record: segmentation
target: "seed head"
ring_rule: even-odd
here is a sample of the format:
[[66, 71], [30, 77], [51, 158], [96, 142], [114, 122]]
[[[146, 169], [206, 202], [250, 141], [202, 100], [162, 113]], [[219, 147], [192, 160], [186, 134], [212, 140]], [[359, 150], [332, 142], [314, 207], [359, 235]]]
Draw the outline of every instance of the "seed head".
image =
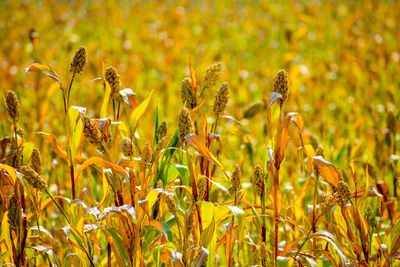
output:
[[8, 211], [8, 222], [10, 226], [11, 229], [15, 230], [19, 229], [20, 224], [22, 216], [22, 209], [21, 204], [18, 200], [15, 195], [12, 195], [10, 199], [9, 198]]
[[22, 142], [19, 147], [17, 144], [14, 138], [11, 141], [10, 148], [10, 152], [7, 156], [6, 164], [15, 168], [19, 169], [21, 165], [22, 160], [22, 156], [23, 144]]
[[129, 157], [133, 155], [134, 151], [134, 147], [131, 141], [128, 137], [125, 137], [122, 142], [121, 147], [122, 152], [124, 156]]
[[193, 212], [194, 211], [190, 211], [187, 215], [186, 213], [185, 220], [185, 235], [188, 236], [191, 232], [193, 228], [194, 223]]
[[389, 112], [387, 118], [387, 122], [386, 120], [387, 127], [390, 132], [395, 135], [396, 133], [396, 118], [393, 112]]
[[259, 165], [257, 165], [254, 170], [252, 177], [253, 185], [254, 183], [256, 193], [261, 197], [264, 192], [265, 183], [264, 182], [264, 175], [263, 168]]
[[22, 138], [24, 137], [24, 130], [22, 128], [18, 128], [16, 132], [18, 133], [16, 134]]
[[351, 193], [348, 184], [342, 180], [338, 182], [338, 190], [339, 196], [345, 200], [349, 200], [351, 197]]
[[88, 140], [91, 143], [95, 144], [99, 144], [101, 141], [102, 135], [99, 129], [99, 128], [93, 120], [88, 117], [89, 116], [84, 115], [83, 118], [83, 131], [84, 135]]
[[156, 188], [163, 188], [163, 182], [160, 178], [157, 182]]
[[259, 102], [252, 103], [249, 107], [245, 109], [243, 116], [243, 118], [247, 118], [248, 119], [253, 117], [260, 112], [261, 112], [264, 107], [264, 103], [260, 102], [262, 101], [257, 101]]
[[232, 188], [237, 191], [238, 190], [239, 190], [241, 185], [241, 181], [240, 180], [242, 175], [241, 172], [240, 168], [238, 164], [236, 164], [235, 168], [232, 174], [231, 180], [232, 184]]
[[42, 170], [42, 160], [40, 152], [37, 148], [34, 148], [31, 155], [31, 166], [33, 170], [39, 174], [41, 174]]
[[[6, 161], [6, 164], [15, 168], [19, 169], [21, 165], [22, 159], [22, 155], [23, 154], [19, 153], [14, 155], [9, 155]], [[13, 151], [12, 153], [14, 153]]]
[[21, 171], [22, 175], [23, 173], [24, 178], [29, 184], [35, 188], [40, 191], [42, 191], [46, 190], [47, 186], [47, 183], [44, 181], [42, 179], [38, 173], [35, 170], [28, 166], [22, 166]]
[[323, 193], [320, 196], [320, 210], [321, 214], [328, 214], [336, 204], [337, 202], [337, 198], [332, 195], [327, 195]]
[[223, 64], [219, 62], [211, 66], [207, 69], [205, 74], [204, 75], [204, 87], [206, 88], [210, 88], [214, 86], [219, 78], [219, 75], [222, 70], [223, 66]]
[[176, 215], [177, 213], [177, 209], [174, 198], [173, 199], [172, 195], [169, 194], [165, 196], [165, 200], [167, 204], [169, 210], [172, 214]]
[[117, 69], [111, 66], [106, 69], [105, 76], [106, 81], [109, 83], [111, 90], [111, 92], [110, 97], [113, 98], [118, 97], [121, 89], [121, 81], [119, 73]]
[[267, 253], [266, 246], [265, 242], [262, 242], [259, 248], [259, 252], [261, 260], [262, 266], [267, 266]]
[[288, 75], [286, 71], [285, 70], [281, 70], [279, 71], [278, 71], [274, 78], [273, 83], [273, 87], [274, 87], [273, 91], [281, 94], [282, 95], [281, 106], [285, 103], [288, 97], [289, 91], [289, 86]]
[[275, 244], [275, 233], [274, 231], [270, 231], [269, 233], [268, 240], [268, 247], [271, 249], [273, 249]]
[[87, 52], [85, 47], [82, 46], [76, 51], [70, 66], [70, 72], [72, 73], [81, 74], [83, 71], [84, 70], [87, 59]]
[[205, 177], [203, 176], [201, 177], [200, 177], [197, 184], [198, 196], [198, 200], [202, 200], [204, 197], [207, 186], [207, 181]]
[[155, 154], [155, 157], [159, 156], [159, 155], [163, 148], [164, 149], [167, 143], [166, 137], [163, 137], [163, 138], [159, 140], [155, 149], [154, 156]]
[[165, 121], [163, 121], [159, 126], [157, 132], [157, 136], [159, 141], [160, 140], [167, 135], [168, 125], [169, 124]]
[[375, 225], [375, 213], [371, 206], [367, 206], [364, 216], [364, 217], [368, 223], [368, 224], [370, 227], [374, 227]]
[[149, 141], [146, 141], [143, 147], [141, 155], [141, 160], [142, 164], [150, 163], [152, 158], [151, 148], [150, 143]]
[[319, 145], [316, 151], [316, 153], [317, 155], [322, 157], [325, 158], [324, 150], [322, 146], [320, 145]]
[[192, 83], [190, 78], [184, 78], [181, 85], [181, 95], [182, 101], [185, 106], [190, 109], [193, 108], [193, 107], [196, 102], [196, 98], [195, 93], [192, 87]]
[[258, 266], [260, 263], [260, 252], [257, 246], [255, 246], [253, 247], [252, 260], [252, 265], [254, 265]]
[[178, 117], [178, 128], [179, 126], [178, 135], [178, 143], [180, 147], [182, 145], [184, 141], [184, 137], [192, 132], [192, 121], [191, 116], [189, 110], [185, 107], [183, 107]]
[[20, 104], [17, 95], [14, 91], [8, 91], [6, 95], [6, 99], [7, 111], [9, 115], [14, 122], [16, 122], [19, 120], [20, 112]]
[[229, 100], [229, 84], [226, 82], [224, 82], [220, 87], [217, 92], [214, 102], [213, 109], [215, 116], [218, 118], [223, 114], [226, 108], [228, 100]]

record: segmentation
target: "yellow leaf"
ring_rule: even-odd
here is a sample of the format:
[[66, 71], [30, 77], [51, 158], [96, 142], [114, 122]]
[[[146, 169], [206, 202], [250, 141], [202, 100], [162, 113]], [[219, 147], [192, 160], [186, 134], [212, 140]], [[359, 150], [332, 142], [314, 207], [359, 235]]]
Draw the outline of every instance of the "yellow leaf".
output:
[[0, 169], [3, 169], [4, 170], [11, 176], [12, 180], [12, 184], [14, 184], [16, 180], [17, 176], [15, 169], [13, 167], [6, 165], [0, 164]]
[[324, 177], [327, 182], [336, 187], [338, 183], [340, 175], [339, 171], [335, 168], [333, 164], [327, 161], [323, 158], [320, 156], [316, 156], [312, 158], [313, 160], [314, 166], [319, 170], [320, 174]]
[[153, 88], [144, 101], [139, 104], [132, 112], [130, 115], [130, 117], [129, 121], [131, 129], [135, 130], [140, 120], [144, 115], [149, 105], [151, 99], [155, 90], [155, 88]]

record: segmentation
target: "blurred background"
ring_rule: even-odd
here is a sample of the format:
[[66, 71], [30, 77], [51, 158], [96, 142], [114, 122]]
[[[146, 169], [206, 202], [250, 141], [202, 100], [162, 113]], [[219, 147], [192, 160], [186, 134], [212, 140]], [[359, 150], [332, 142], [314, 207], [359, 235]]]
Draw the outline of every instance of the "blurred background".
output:
[[[393, 139], [388, 139], [387, 118], [390, 112], [398, 119], [400, 102], [398, 69], [400, 57], [399, 1], [93, 1], [2, 1], [0, 11], [0, 88], [2, 95], [8, 90], [16, 90], [22, 105], [21, 125], [26, 131], [26, 139], [36, 139], [43, 144], [43, 138], [32, 134], [37, 131], [51, 133], [64, 142], [62, 94], [53, 81], [39, 74], [25, 75], [24, 68], [36, 62], [50, 65], [63, 79], [64, 85], [70, 81], [69, 65], [76, 50], [82, 45], [88, 49], [88, 66], [83, 75], [76, 79], [72, 91], [72, 105], [87, 107], [90, 115], [98, 119], [104, 92], [102, 85], [92, 81], [101, 76], [100, 57], [104, 57], [106, 67], [112, 65], [119, 69], [124, 88], [132, 88], [141, 102], [154, 86], [156, 92], [138, 133], [142, 136], [151, 135], [155, 129], [143, 127], [153, 121], [157, 106], [161, 120], [168, 120], [173, 130], [176, 126], [176, 119], [182, 105], [179, 94], [182, 79], [189, 76], [189, 58], [200, 79], [208, 66], [219, 61], [226, 65], [221, 79], [231, 84], [230, 99], [226, 113], [238, 119], [242, 118], [244, 110], [252, 103], [268, 98], [272, 89], [272, 78], [279, 69], [288, 70], [290, 82], [290, 96], [285, 110], [300, 112], [305, 121], [305, 139], [315, 147], [320, 144], [325, 148], [326, 158], [344, 170], [351, 159], [358, 158], [374, 167], [382, 177], [386, 174], [385, 161], [391, 159]], [[224, 134], [221, 139], [228, 144], [223, 149], [234, 150], [252, 147], [255, 158], [262, 155], [266, 140], [263, 136], [265, 114], [240, 121], [251, 130], [251, 135], [234, 130], [229, 123], [221, 124]], [[233, 166], [235, 161], [253, 161], [247, 154], [222, 153], [223, 160]], [[0, 132], [3, 137], [9, 133], [5, 105], [0, 105]], [[294, 153], [287, 153], [288, 159], [297, 157], [296, 149], [299, 144], [296, 140], [288, 143]], [[210, 109], [214, 92], [210, 92], [210, 101], [206, 111]], [[289, 175], [298, 177], [299, 173], [288, 169]]]

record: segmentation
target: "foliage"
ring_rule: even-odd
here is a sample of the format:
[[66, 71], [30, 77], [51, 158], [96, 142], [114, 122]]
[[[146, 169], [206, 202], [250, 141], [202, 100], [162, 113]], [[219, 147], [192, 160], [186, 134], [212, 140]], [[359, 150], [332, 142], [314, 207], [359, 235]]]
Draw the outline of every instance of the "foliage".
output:
[[0, 110], [0, 262], [20, 266], [36, 265], [79, 266], [293, 266], [387, 266], [398, 264], [400, 245], [399, 196], [399, 107], [397, 67], [400, 59], [398, 2], [389, 1], [323, 1], [297, 2], [237, 1], [228, 4], [224, 1], [98, 1], [55, 2], [39, 1], [10, 1], [2, 4], [0, 15], [1, 58], [0, 89], [4, 100]]

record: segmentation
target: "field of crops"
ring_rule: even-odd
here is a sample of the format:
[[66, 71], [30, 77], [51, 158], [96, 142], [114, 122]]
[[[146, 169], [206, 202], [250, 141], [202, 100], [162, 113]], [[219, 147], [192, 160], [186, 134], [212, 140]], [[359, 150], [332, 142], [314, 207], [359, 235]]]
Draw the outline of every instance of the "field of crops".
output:
[[28, 1], [2, 1], [0, 9], [0, 88], [2, 99], [0, 106], [0, 266], [336, 266], [397, 266], [400, 262], [400, 91], [400, 1], [171, 1]]

